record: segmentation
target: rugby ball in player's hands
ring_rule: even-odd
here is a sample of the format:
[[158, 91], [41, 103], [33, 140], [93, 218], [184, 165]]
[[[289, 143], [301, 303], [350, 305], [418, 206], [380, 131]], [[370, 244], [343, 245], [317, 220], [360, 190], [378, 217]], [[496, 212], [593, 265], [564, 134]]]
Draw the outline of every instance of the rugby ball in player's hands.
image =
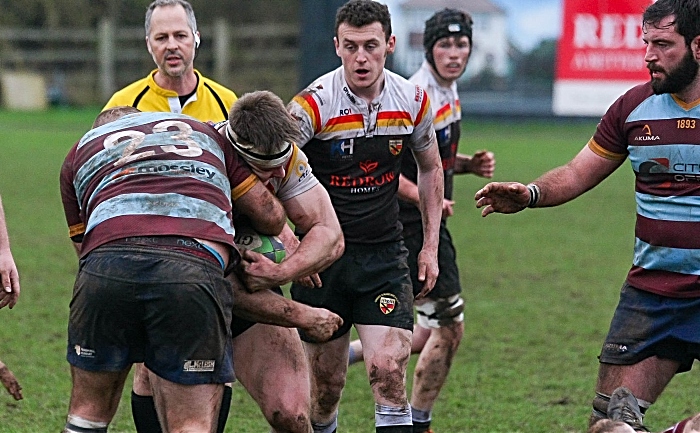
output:
[[242, 250], [248, 250], [259, 253], [276, 263], [281, 263], [286, 256], [286, 249], [279, 237], [264, 235], [257, 232], [251, 227], [244, 226], [240, 228], [236, 227], [235, 240], [236, 245]]

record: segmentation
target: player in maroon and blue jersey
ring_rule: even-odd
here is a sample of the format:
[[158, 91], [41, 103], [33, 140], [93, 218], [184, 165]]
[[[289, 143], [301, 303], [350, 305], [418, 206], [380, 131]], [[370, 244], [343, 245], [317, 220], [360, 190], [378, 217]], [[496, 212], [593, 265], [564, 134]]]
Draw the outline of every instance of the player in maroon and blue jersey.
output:
[[234, 278], [224, 278], [241, 258], [235, 247], [232, 217], [232, 199], [239, 210], [253, 219], [259, 232], [277, 234], [286, 222], [282, 206], [238, 158], [236, 153], [214, 128], [187, 116], [165, 113], [141, 113], [130, 107], [120, 107], [100, 113], [94, 126], [68, 153], [61, 171], [61, 193], [70, 234], [81, 260], [70, 307], [67, 359], [71, 365], [73, 384], [68, 418], [64, 432], [105, 432], [117, 408], [122, 388], [132, 363], [144, 362], [148, 369], [159, 418], [167, 431], [211, 432], [215, 428], [223, 384], [234, 380], [231, 356], [230, 322], [233, 300], [231, 284], [241, 284]]
[[[660, 0], [647, 7], [643, 15], [642, 36], [647, 46], [645, 59], [652, 81], [634, 87], [615, 101], [603, 117], [590, 141], [568, 164], [546, 173], [528, 185], [511, 182], [491, 183], [476, 193], [477, 207], [483, 207], [482, 215], [518, 212], [527, 207], [555, 206], [570, 201], [597, 185], [629, 159], [636, 178], [635, 191], [637, 206], [633, 263], [621, 290], [620, 299], [599, 357], [599, 372], [590, 425], [603, 418], [624, 421], [638, 431], [648, 431], [643, 422], [644, 412], [656, 401], [675, 374], [689, 370], [695, 359], [700, 359], [700, 270], [700, 146], [700, 74], [700, 4], [695, 0]], [[622, 394], [632, 396], [621, 400], [621, 408], [610, 413], [611, 398]]]

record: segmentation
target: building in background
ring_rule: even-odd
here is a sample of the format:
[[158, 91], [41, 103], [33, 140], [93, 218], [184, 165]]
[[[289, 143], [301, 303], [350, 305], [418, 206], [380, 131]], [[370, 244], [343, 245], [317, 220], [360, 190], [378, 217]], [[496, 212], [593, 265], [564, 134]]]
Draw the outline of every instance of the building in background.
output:
[[397, 40], [397, 45], [392, 61], [392, 69], [404, 76], [410, 76], [419, 68], [424, 58], [423, 45], [423, 30], [426, 20], [437, 11], [446, 8], [460, 9], [470, 13], [474, 21], [473, 48], [468, 68], [459, 81], [468, 81], [474, 76], [487, 72], [499, 77], [506, 77], [510, 71], [507, 20], [505, 11], [490, 0], [415, 0], [397, 1], [386, 1], [392, 15], [392, 27]]

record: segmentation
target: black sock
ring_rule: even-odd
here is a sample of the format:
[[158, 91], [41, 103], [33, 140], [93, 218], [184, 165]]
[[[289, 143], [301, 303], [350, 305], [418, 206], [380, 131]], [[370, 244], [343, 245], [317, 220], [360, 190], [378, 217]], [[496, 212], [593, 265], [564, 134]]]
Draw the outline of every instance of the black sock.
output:
[[398, 425], [396, 426], [386, 426], [376, 427], [376, 433], [412, 433], [413, 426], [409, 425]]
[[132, 414], [137, 433], [162, 433], [155, 407], [153, 396], [141, 396], [137, 394], [132, 390], [131, 397], [131, 402]]
[[217, 429], [217, 433], [223, 433], [227, 420], [229, 414], [232, 397], [232, 387], [228, 386], [224, 386], [221, 405], [218, 417]]
[[430, 428], [430, 421], [424, 422], [418, 422], [414, 420], [413, 423], [413, 433], [427, 433]]

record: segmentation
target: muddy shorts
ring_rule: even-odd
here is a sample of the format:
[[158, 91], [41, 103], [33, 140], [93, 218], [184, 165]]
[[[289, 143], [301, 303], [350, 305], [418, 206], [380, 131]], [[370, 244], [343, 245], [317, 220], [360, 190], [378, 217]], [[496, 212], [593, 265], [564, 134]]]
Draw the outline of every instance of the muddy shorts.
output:
[[605, 363], [625, 365], [635, 364], [651, 356], [674, 360], [681, 363], [678, 372], [688, 371], [695, 359], [700, 359], [700, 298], [671, 298], [636, 289], [625, 283], [622, 288], [619, 302], [612, 319], [609, 331], [599, 357], [600, 362]]
[[[353, 324], [378, 325], [413, 330], [413, 295], [407, 260], [408, 252], [401, 241], [377, 245], [346, 245], [345, 253], [325, 271], [319, 274], [323, 285], [321, 288], [308, 288], [295, 283], [291, 289], [292, 299], [314, 307], [325, 308], [341, 316], [344, 322], [342, 327], [335, 332], [331, 339], [337, 338], [348, 332]], [[304, 333], [300, 331], [301, 340], [310, 341]]]
[[169, 381], [187, 385], [230, 382], [234, 380], [232, 361], [230, 330], [233, 295], [230, 284], [224, 277], [222, 268], [214, 261], [184, 252], [139, 245], [108, 244], [94, 250], [81, 260], [70, 306], [67, 358], [71, 365], [89, 371], [118, 371], [129, 367], [132, 363], [143, 362], [152, 371]]

